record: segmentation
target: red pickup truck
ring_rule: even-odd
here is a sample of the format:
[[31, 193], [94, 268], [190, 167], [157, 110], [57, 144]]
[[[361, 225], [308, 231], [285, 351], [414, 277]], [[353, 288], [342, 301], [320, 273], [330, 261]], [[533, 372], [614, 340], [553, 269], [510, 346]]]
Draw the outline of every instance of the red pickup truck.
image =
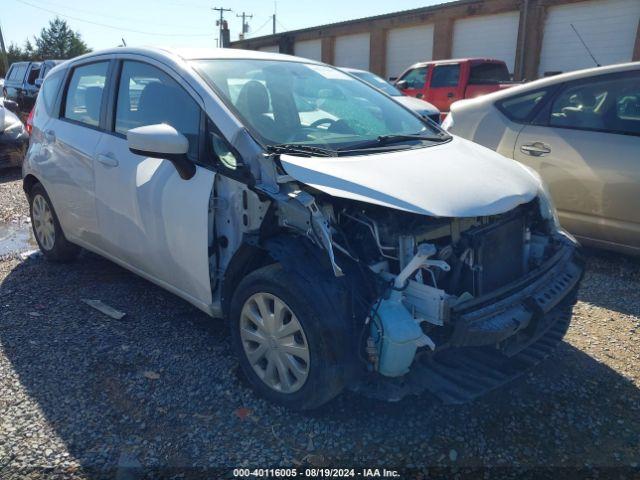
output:
[[475, 97], [513, 86], [508, 68], [504, 62], [499, 60], [482, 58], [470, 58], [468, 59], [459, 59], [423, 62], [412, 65], [398, 78], [395, 84], [405, 95], [420, 98], [436, 106], [444, 115], [449, 111], [451, 103], [461, 99]]

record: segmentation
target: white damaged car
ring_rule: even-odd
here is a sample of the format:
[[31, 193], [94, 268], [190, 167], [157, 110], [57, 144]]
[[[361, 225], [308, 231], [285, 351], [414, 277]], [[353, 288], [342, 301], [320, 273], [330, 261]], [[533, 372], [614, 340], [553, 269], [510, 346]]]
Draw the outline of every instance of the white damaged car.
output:
[[255, 389], [268, 399], [298, 410], [317, 407], [348, 388], [388, 401], [427, 390], [449, 404], [467, 401], [516, 377], [551, 352], [566, 332], [582, 271], [575, 240], [560, 229], [550, 197], [536, 173], [485, 148], [450, 135], [368, 85], [332, 67], [301, 58], [233, 49], [196, 51], [120, 48], [81, 56], [54, 68], [45, 80], [35, 107], [31, 143], [23, 167], [24, 189], [29, 200], [36, 239], [47, 260], [74, 260], [81, 247], [100, 254], [183, 298], [211, 316], [228, 319], [241, 367]]

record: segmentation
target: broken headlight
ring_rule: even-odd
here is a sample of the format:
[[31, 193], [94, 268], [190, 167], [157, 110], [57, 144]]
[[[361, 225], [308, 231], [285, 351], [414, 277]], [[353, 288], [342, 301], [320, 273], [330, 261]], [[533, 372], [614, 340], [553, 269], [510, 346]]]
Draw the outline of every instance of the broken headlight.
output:
[[526, 165], [519, 163], [534, 179], [536, 181], [538, 190], [537, 195], [540, 209], [540, 213], [542, 217], [552, 222], [554, 229], [560, 232], [561, 228], [559, 218], [550, 193], [546, 184], [537, 171]]

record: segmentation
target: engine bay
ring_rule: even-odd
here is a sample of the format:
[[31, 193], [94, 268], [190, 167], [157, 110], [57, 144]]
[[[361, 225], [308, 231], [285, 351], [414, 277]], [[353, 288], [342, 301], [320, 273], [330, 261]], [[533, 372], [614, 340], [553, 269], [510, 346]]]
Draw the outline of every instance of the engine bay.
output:
[[447, 218], [431, 217], [352, 200], [338, 199], [312, 190], [292, 189], [286, 196], [286, 201], [278, 202], [277, 218], [280, 226], [303, 233], [322, 249], [326, 251], [336, 277], [343, 276], [345, 263], [356, 263], [376, 285], [375, 297], [366, 299], [371, 303], [370, 312], [364, 322], [365, 336], [364, 349], [371, 370], [390, 377], [401, 376], [408, 372], [418, 350], [430, 352], [447, 347], [455, 326], [451, 315], [454, 308], [493, 294], [533, 272], [561, 247], [550, 219], [544, 218], [537, 198], [502, 214], [481, 217]]

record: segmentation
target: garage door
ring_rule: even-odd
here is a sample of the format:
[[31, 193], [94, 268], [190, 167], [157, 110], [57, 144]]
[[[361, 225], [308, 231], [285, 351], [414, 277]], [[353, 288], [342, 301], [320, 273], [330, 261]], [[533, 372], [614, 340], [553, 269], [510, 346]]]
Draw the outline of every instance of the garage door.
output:
[[279, 46], [275, 45], [271, 46], [259, 47], [258, 49], [259, 51], [275, 53], [279, 53]]
[[321, 40], [299, 41], [294, 43], [294, 54], [297, 56], [314, 60], [321, 61]]
[[455, 21], [454, 26], [453, 45], [452, 50], [454, 58], [477, 57], [493, 58], [505, 61], [510, 72], [514, 72], [519, 22], [519, 11], [500, 14], [466, 18]]
[[335, 43], [335, 66], [348, 67], [366, 70], [370, 69], [369, 68], [370, 37], [368, 33], [363, 34], [357, 34], [337, 37]]
[[549, 8], [545, 24], [539, 68], [539, 75], [543, 77], [546, 72], [563, 72], [596, 66], [594, 62], [571, 25], [576, 29], [597, 60], [602, 65], [631, 61], [640, 14], [640, 0], [597, 0]]
[[428, 61], [432, 59], [433, 45], [433, 35], [434, 29], [433, 25], [423, 25], [415, 27], [392, 29], [388, 31], [387, 36], [386, 67], [386, 73], [387, 77], [397, 77], [408, 67], [413, 64], [422, 61]]

